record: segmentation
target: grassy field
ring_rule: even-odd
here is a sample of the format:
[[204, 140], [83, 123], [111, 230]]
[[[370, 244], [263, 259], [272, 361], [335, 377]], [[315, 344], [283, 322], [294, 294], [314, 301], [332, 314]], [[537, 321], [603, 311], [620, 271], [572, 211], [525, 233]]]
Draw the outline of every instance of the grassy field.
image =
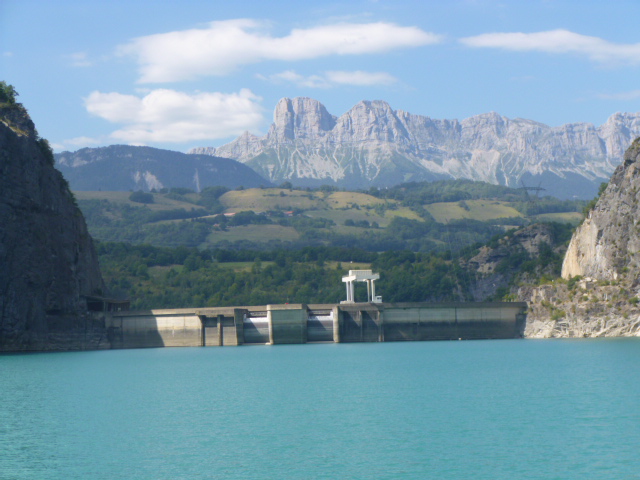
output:
[[[329, 207], [334, 209], [345, 208], [351, 208], [355, 205], [360, 206], [373, 206], [386, 203], [385, 201], [364, 193], [352, 192], [334, 192], [326, 198], [326, 202]], [[398, 203], [392, 200], [388, 203]]]
[[172, 199], [160, 194], [153, 194], [155, 203], [145, 204], [129, 201], [130, 192], [82, 191], [78, 191], [73, 193], [78, 200], [106, 200], [118, 204], [127, 204], [133, 207], [140, 207], [145, 206], [154, 211], [184, 209], [188, 211], [197, 208], [203, 208], [191, 203]]
[[302, 190], [292, 190], [276, 188], [252, 189], [230, 191], [220, 197], [220, 201], [228, 213], [246, 210], [252, 210], [256, 212], [261, 212], [278, 209], [322, 210], [347, 209], [358, 207], [372, 206], [385, 203], [385, 201], [364, 193], [352, 192], [309, 192]]
[[308, 192], [304, 191], [273, 188], [267, 189], [257, 189], [237, 190], [228, 192], [220, 197], [220, 202], [225, 208], [227, 213], [252, 210], [257, 213], [270, 210], [283, 209], [291, 210], [295, 208], [305, 209], [311, 209], [320, 208], [324, 202], [322, 195], [318, 192]]
[[[468, 200], [465, 202], [453, 202], [437, 203], [426, 205], [425, 207], [438, 223], [446, 223], [451, 220], [470, 219], [485, 221], [501, 218], [518, 217], [524, 216], [506, 202], [487, 200]], [[463, 208], [465, 204], [468, 208]]]

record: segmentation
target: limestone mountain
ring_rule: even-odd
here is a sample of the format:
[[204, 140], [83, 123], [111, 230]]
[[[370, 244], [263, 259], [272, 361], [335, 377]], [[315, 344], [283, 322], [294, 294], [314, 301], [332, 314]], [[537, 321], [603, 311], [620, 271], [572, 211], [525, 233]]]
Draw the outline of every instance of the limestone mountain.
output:
[[53, 167], [53, 154], [45, 140], [40, 139], [25, 109], [20, 104], [4, 102], [0, 106], [0, 351], [71, 349], [88, 349], [106, 346], [104, 323], [92, 319], [87, 313], [87, 296], [102, 295], [103, 283], [96, 253], [83, 217], [62, 175]]
[[266, 186], [271, 184], [248, 167], [234, 160], [203, 155], [189, 155], [179, 152], [148, 147], [113, 145], [107, 147], [82, 149], [75, 152], [65, 152], [55, 155], [57, 166], [70, 183], [72, 190], [81, 191], [116, 191], [145, 190], [178, 187], [185, 187], [198, 191], [208, 186], [224, 186], [229, 188]]
[[409, 181], [463, 178], [516, 187], [541, 185], [549, 194], [562, 198], [593, 198], [601, 182], [606, 181], [622, 159], [622, 155], [633, 139], [640, 134], [640, 114], [618, 113], [610, 117], [600, 128], [584, 122], [552, 127], [531, 120], [507, 118], [492, 112], [461, 120], [440, 120], [393, 109], [384, 101], [362, 101], [340, 117], [330, 114], [320, 102], [309, 98], [284, 98], [276, 105], [273, 123], [265, 136], [258, 137], [247, 132], [230, 143], [217, 148], [207, 147], [194, 149], [189, 153], [215, 155], [235, 159], [246, 164], [274, 183], [288, 180], [300, 185], [315, 185], [333, 183], [348, 188], [387, 186]]

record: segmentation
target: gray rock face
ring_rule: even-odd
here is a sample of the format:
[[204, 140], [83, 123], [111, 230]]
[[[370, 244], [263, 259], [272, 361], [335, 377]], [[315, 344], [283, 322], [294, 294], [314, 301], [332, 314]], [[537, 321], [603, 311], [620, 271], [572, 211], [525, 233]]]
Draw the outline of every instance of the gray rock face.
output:
[[102, 293], [103, 284], [96, 253], [82, 216], [61, 174], [53, 168], [53, 156], [42, 143], [38, 143], [35, 129], [25, 110], [19, 106], [0, 108], [0, 351], [84, 349], [105, 347], [104, 321], [94, 320], [87, 313], [85, 295], [93, 295]]
[[581, 226], [579, 226], [572, 238], [563, 263], [562, 277], [566, 279], [576, 276], [585, 276], [600, 280], [617, 280], [625, 276], [637, 278], [640, 273], [640, 232], [638, 231], [640, 218], [640, 138], [631, 145], [624, 156], [624, 163], [617, 168], [604, 192]]
[[471, 284], [471, 291], [474, 301], [483, 301], [495, 295], [499, 289], [508, 287], [509, 283], [518, 272], [518, 266], [509, 266], [505, 268], [505, 262], [517, 255], [525, 255], [529, 258], [537, 258], [545, 246], [550, 246], [556, 243], [555, 236], [551, 227], [546, 224], [534, 224], [518, 230], [511, 235], [503, 238], [494, 246], [482, 246], [477, 254], [461, 265], [476, 276]]
[[640, 139], [636, 139], [624, 155], [624, 162], [616, 168], [606, 189], [581, 226], [574, 232], [565, 256], [562, 268], [562, 276], [566, 281], [556, 281], [549, 285], [521, 287], [518, 293], [519, 299], [530, 303], [525, 336], [542, 338], [563, 337], [640, 336]]
[[332, 116], [319, 101], [308, 98], [284, 98], [276, 106], [273, 125], [265, 136], [259, 137], [246, 133], [227, 145], [194, 149], [189, 153], [206, 154], [236, 159], [250, 166], [264, 177], [276, 183], [289, 179], [298, 184], [334, 183], [351, 188], [394, 185], [401, 182], [453, 178], [465, 178], [512, 186], [541, 184], [550, 194], [563, 198], [573, 197], [592, 198], [599, 184], [607, 179], [622, 159], [622, 155], [633, 139], [640, 134], [640, 114], [615, 114], [603, 125], [597, 128], [593, 124], [580, 123], [551, 127], [526, 119], [509, 119], [492, 112], [461, 120], [438, 120], [393, 109], [384, 101], [362, 101], [340, 117]]

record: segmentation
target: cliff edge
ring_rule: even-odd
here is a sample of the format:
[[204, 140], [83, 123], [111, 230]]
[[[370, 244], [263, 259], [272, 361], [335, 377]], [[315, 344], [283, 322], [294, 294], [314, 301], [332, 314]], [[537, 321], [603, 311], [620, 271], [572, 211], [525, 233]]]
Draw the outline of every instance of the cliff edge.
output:
[[578, 228], [572, 238], [563, 263], [562, 277], [566, 279], [576, 276], [585, 276], [600, 280], [617, 280], [627, 276], [631, 280], [635, 280], [640, 272], [640, 256], [636, 255], [640, 250], [640, 235], [638, 223], [640, 217], [640, 138], [634, 141], [625, 154], [623, 162], [615, 171], [607, 187], [588, 216]]
[[573, 234], [562, 265], [562, 279], [550, 285], [522, 288], [518, 295], [520, 299], [529, 302], [530, 308], [525, 335], [531, 337], [588, 337], [611, 336], [640, 336], [640, 137], [633, 142], [624, 155], [623, 163], [616, 168], [606, 188], [586, 218]]
[[96, 252], [82, 215], [64, 178], [53, 166], [53, 154], [46, 140], [39, 138], [33, 123], [20, 103], [0, 101], [0, 352], [107, 348], [104, 321], [92, 317], [87, 311], [87, 296], [102, 294], [103, 284]]

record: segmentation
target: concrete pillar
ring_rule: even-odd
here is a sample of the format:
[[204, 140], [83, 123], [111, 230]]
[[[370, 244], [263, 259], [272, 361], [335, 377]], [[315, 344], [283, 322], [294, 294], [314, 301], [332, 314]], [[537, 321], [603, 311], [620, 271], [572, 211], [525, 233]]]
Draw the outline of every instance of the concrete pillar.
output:
[[339, 306], [335, 305], [333, 308], [333, 339], [334, 343], [341, 343], [340, 331], [342, 319], [341, 316], [341, 312]]
[[244, 345], [244, 316], [247, 310], [241, 309], [234, 309], [234, 320], [236, 336], [236, 345]]
[[201, 345], [199, 345], [203, 347], [206, 346], [206, 341], [207, 319], [206, 315], [202, 315], [198, 314], [201, 324]]

